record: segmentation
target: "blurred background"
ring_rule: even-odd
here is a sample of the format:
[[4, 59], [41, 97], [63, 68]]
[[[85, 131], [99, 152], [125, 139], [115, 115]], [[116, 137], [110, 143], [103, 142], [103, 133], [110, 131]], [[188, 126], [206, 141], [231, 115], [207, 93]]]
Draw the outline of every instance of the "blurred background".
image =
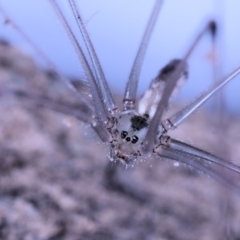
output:
[[[219, 75], [224, 75], [240, 63], [240, 35], [236, 24], [240, 22], [239, 3], [233, 0], [198, 0], [194, 1], [180, 0], [165, 1], [151, 40], [143, 66], [139, 86], [139, 95], [148, 87], [150, 81], [156, 76], [160, 68], [173, 58], [181, 58], [196, 35], [208, 20], [216, 19], [219, 24], [219, 29], [217, 43], [219, 49], [217, 54], [220, 68]], [[154, 3], [153, 0], [146, 1], [142, 0], [134, 1], [82, 0], [78, 1], [80, 9], [108, 80], [112, 89], [123, 94], [127, 79], [147, 21]], [[25, 0], [18, 1], [10, 0], [1, 0], [0, 5], [4, 7], [11, 17], [22, 28], [59, 68], [62, 72], [69, 76], [85, 79], [83, 71], [71, 46], [48, 1], [37, 0], [33, 1]], [[213, 73], [211, 65], [211, 38], [207, 34], [189, 59], [190, 73], [188, 83], [181, 91], [178, 97], [184, 101], [188, 101], [204, 90], [212, 83]], [[227, 109], [232, 115], [240, 112], [239, 101], [240, 77], [236, 77], [225, 89]], [[0, 37], [7, 39], [35, 57], [38, 62], [46, 67], [21, 36], [9, 27], [1, 25]], [[70, 22], [74, 23], [67, 1], [58, 1]], [[79, 32], [76, 27], [75, 32]], [[210, 103], [210, 107], [215, 106]]]

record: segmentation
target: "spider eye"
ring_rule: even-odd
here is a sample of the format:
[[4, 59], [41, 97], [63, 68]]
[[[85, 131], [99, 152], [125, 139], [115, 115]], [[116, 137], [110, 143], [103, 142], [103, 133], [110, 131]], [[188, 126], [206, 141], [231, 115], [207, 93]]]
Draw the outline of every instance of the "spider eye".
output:
[[121, 138], [124, 139], [128, 134], [128, 132], [126, 131], [122, 131], [121, 134]]
[[130, 137], [127, 137], [126, 140], [128, 142], [131, 140]]
[[138, 142], [138, 138], [135, 134], [132, 138], [132, 141], [131, 141], [133, 144]]

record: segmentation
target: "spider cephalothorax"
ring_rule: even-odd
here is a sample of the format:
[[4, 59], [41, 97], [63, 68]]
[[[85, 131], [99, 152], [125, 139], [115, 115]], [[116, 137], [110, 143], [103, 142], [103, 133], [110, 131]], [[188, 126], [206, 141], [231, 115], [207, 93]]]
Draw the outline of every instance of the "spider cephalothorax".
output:
[[117, 132], [115, 141], [113, 145], [114, 149], [112, 157], [111, 155], [112, 160], [120, 160], [124, 162], [124, 163], [128, 163], [135, 158], [140, 155], [140, 152], [141, 144], [143, 141], [147, 131], [149, 123], [149, 118], [139, 115], [138, 116], [136, 112], [130, 112], [119, 115], [119, 116], [116, 123], [115, 128]]

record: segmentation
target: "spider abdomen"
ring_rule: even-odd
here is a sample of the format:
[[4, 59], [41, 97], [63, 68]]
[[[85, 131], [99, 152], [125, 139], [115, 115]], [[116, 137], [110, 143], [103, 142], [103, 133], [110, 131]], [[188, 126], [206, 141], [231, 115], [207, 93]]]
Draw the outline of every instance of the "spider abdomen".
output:
[[[151, 83], [149, 87], [145, 93], [140, 99], [138, 105], [138, 113], [141, 115], [149, 116], [150, 120], [153, 117], [156, 111], [158, 104], [162, 97], [162, 94], [165, 88], [165, 86], [167, 82], [170, 78], [172, 73], [176, 70], [176, 68], [181, 61], [183, 61], [184, 60], [175, 59], [171, 61], [168, 64], [162, 68], [157, 76]], [[185, 67], [178, 77], [177, 84], [172, 94], [173, 95], [175, 95], [186, 81], [188, 77], [188, 68], [186, 63]]]

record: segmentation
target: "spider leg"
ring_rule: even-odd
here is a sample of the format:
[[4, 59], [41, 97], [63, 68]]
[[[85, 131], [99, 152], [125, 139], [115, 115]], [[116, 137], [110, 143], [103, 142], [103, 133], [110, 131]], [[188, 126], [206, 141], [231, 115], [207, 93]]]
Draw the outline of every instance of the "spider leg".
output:
[[29, 37], [16, 23], [17, 22], [13, 21], [2, 7], [0, 7], [0, 11], [5, 18], [6, 19], [5, 22], [9, 24], [10, 23], [12, 28], [22, 36], [26, 41], [46, 63], [60, 78], [61, 82], [62, 80], [66, 86], [73, 92], [74, 92], [81, 101], [90, 112], [92, 110], [88, 102], [85, 98], [76, 88], [71, 82], [71, 81], [62, 74], [58, 69], [49, 59], [40, 49]]
[[77, 40], [68, 23], [57, 3], [55, 0], [50, 0], [50, 2], [57, 15], [63, 26], [64, 27], [67, 34], [73, 45], [83, 68], [88, 81], [89, 82], [93, 100], [94, 106], [94, 113], [96, 116], [96, 124], [98, 125], [103, 124], [101, 125], [106, 125], [107, 123], [107, 113], [103, 103], [104, 101], [101, 96], [101, 91], [93, 74], [85, 56], [82, 49]]
[[233, 181], [221, 173], [220, 173], [214, 169], [209, 166], [204, 165], [202, 161], [206, 160], [207, 159], [200, 157], [202, 156], [195, 155], [182, 151], [177, 150], [170, 146], [166, 146], [160, 145], [154, 149], [154, 152], [158, 154], [161, 157], [180, 162], [192, 167], [197, 170], [203, 172], [221, 183], [225, 185], [225, 186], [239, 194], [240, 194], [240, 186], [236, 185]]
[[[83, 106], [86, 110], [87, 112], [91, 112], [94, 110], [93, 109], [91, 105], [85, 98], [75, 87], [68, 78], [67, 78], [62, 74], [39, 48], [34, 43], [22, 30], [9, 16], [4, 9], [0, 7], [0, 12], [4, 15], [6, 19], [6, 23], [10, 23], [14, 30], [18, 32], [33, 48], [42, 58], [54, 72], [58, 73], [57, 74], [60, 78], [66, 85], [69, 89], [73, 91], [80, 99]], [[109, 142], [110, 138], [110, 137], [106, 129], [103, 129], [102, 125], [99, 120], [92, 123], [92, 128], [96, 131], [99, 136], [103, 141], [104, 142]], [[63, 111], [63, 113], [70, 113], [68, 109], [66, 108], [57, 106], [57, 102], [55, 104], [48, 102], [50, 104], [47, 108], [51, 108], [54, 110], [59, 111]], [[79, 115], [78, 115], [75, 110], [73, 115], [77, 116], [82, 119], [86, 117], [84, 113], [82, 116], [80, 112]], [[47, 102], [47, 100], [41, 102], [41, 104], [47, 107]], [[25, 97], [27, 94], [29, 98], [32, 94], [26, 93]], [[35, 102], [37, 98], [36, 96], [35, 100]], [[38, 104], [40, 103], [38, 100]], [[98, 120], [98, 115], [97, 118]]]
[[183, 152], [188, 153], [195, 156], [205, 160], [222, 166], [238, 173], [240, 173], [240, 167], [231, 163], [208, 152], [195, 147], [183, 142], [170, 138], [167, 136], [162, 136], [163, 139], [159, 141], [164, 144], [166, 144], [166, 142], [164, 143], [164, 142], [167, 137], [167, 145], [172, 146], [170, 147], [174, 149]]
[[83, 108], [76, 109], [72, 107], [62, 103], [59, 103], [47, 97], [43, 96], [39, 96], [35, 94], [26, 92], [21, 90], [14, 90], [6, 88], [1, 87], [0, 90], [0, 94], [9, 94], [14, 96], [23, 100], [26, 100], [32, 104], [42, 107], [71, 116], [76, 118], [85, 123], [90, 123], [92, 114], [91, 112], [86, 111], [86, 109], [84, 109], [84, 105], [83, 104]]
[[59, 103], [47, 97], [43, 96], [39, 96], [35, 94], [30, 93], [19, 90], [14, 90], [6, 88], [1, 87], [0, 90], [0, 95], [3, 94], [10, 94], [18, 98], [29, 101], [28, 102], [28, 103], [45, 108], [73, 117], [85, 123], [90, 125], [93, 129], [96, 132], [103, 142], [109, 142], [109, 135], [106, 129], [101, 125], [96, 125], [94, 121], [92, 115], [93, 117], [92, 112], [91, 112], [86, 109], [84, 104], [83, 103], [82, 108], [75, 108], [62, 103]]
[[214, 84], [207, 90], [201, 94], [191, 102], [179, 111], [177, 112], [171, 117], [164, 121], [163, 120], [162, 127], [164, 132], [168, 131], [169, 129], [173, 129], [175, 128], [181, 123], [189, 116], [193, 113], [207, 100], [226, 84], [229, 82], [240, 73], [240, 65], [235, 68], [228, 74], [219, 81]]
[[[223, 56], [222, 50], [221, 49], [222, 45], [220, 39], [221, 39], [219, 36], [217, 41], [216, 37], [216, 33], [212, 38], [212, 48], [210, 52], [207, 57], [210, 62], [212, 66], [212, 74], [213, 82], [217, 82], [219, 79], [223, 77], [222, 71], [223, 65], [221, 56]], [[218, 115], [221, 122], [221, 124], [223, 124], [225, 108], [224, 97], [224, 91], [222, 88], [222, 90], [218, 92], [213, 100], [213, 108], [217, 115]]]
[[132, 110], [135, 109], [135, 104], [136, 94], [138, 83], [139, 77], [143, 62], [150, 37], [153, 31], [154, 26], [158, 17], [163, 0], [156, 0], [155, 4], [154, 6], [149, 20], [143, 36], [137, 53], [133, 64], [125, 90], [123, 102], [123, 109], [124, 111], [128, 110]]
[[97, 85], [99, 86], [101, 94], [101, 98], [105, 100], [104, 105], [108, 112], [113, 113], [117, 108], [115, 101], [110, 90], [100, 63], [92, 43], [88, 33], [86, 29], [77, 7], [76, 2], [75, 0], [68, 0], [72, 10], [73, 14], [78, 25], [80, 31], [82, 35], [89, 54], [93, 68], [96, 77]]
[[144, 153], [150, 153], [153, 147], [155, 139], [153, 136], [156, 136], [156, 132], [158, 132], [159, 126], [160, 121], [165, 110], [168, 105], [168, 102], [171, 95], [181, 74], [185, 67], [186, 63], [187, 60], [197, 45], [204, 35], [204, 34], [209, 32], [210, 31], [212, 35], [215, 35], [216, 30], [216, 26], [215, 22], [211, 21], [210, 21], [197, 35], [194, 40], [184, 57], [179, 63], [175, 71], [171, 73], [164, 89], [161, 100], [160, 100], [155, 113], [149, 125], [149, 126], [144, 142], [142, 149]]

